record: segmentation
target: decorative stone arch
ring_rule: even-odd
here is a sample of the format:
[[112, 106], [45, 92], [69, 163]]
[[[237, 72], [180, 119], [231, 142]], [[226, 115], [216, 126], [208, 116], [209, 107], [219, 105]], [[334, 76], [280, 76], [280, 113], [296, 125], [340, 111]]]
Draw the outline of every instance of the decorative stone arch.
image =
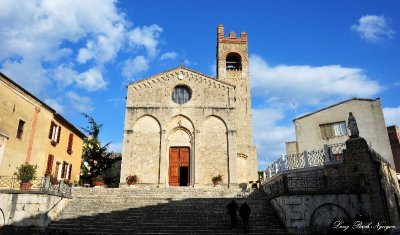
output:
[[333, 223], [336, 221], [342, 221], [346, 224], [349, 225], [351, 221], [351, 218], [348, 212], [341, 206], [337, 204], [333, 203], [325, 203], [318, 206], [312, 213], [310, 217], [310, 222], [309, 227], [313, 234], [327, 234], [332, 227]]
[[213, 114], [206, 116], [202, 121], [201, 125], [203, 125], [206, 120], [212, 117], [214, 117], [220, 120], [224, 125], [227, 131], [228, 131], [229, 127], [228, 129], [228, 125], [225, 120], [221, 117], [217, 115]]
[[228, 127], [224, 119], [216, 115], [209, 115], [204, 118], [200, 125], [198, 139], [196, 135], [196, 144], [197, 142], [197, 138], [200, 144], [196, 153], [197, 175], [198, 176], [196, 180], [199, 184], [207, 185], [212, 183], [211, 178], [216, 175], [221, 174], [223, 178], [223, 183], [229, 183], [230, 176], [229, 175], [229, 167], [228, 134]]
[[180, 114], [173, 116], [167, 128], [168, 129], [173, 129], [177, 127], [184, 127], [191, 132], [194, 132], [195, 130], [195, 126], [192, 120], [188, 117], [184, 115]]
[[133, 129], [135, 125], [136, 125], [139, 120], [147, 116], [148, 117], [153, 118], [158, 124], [161, 131], [162, 127], [162, 126], [160, 121], [154, 116], [150, 114], [145, 114], [141, 116], [136, 119], [132, 126], [132, 130]]
[[[195, 181], [194, 175], [195, 171], [194, 167], [195, 165], [194, 161], [195, 149], [195, 128], [193, 123], [191, 119], [184, 115], [179, 114], [172, 117], [169, 122], [166, 126], [165, 145], [165, 164], [161, 167], [164, 167], [165, 175], [165, 179], [161, 179], [161, 181], [169, 182], [170, 172], [170, 159], [171, 149], [176, 149], [173, 151], [182, 151], [179, 149], [189, 149], [189, 164], [181, 167], [186, 167], [185, 170], [189, 175], [189, 185], [193, 185]], [[183, 182], [179, 180], [180, 184]]]
[[[160, 183], [159, 182], [161, 155], [161, 139], [162, 131], [160, 121], [154, 116], [149, 114], [145, 114], [136, 119], [132, 126], [132, 134], [130, 140], [131, 144], [130, 145], [129, 157], [130, 161], [128, 163], [124, 162], [123, 164], [129, 164], [129, 169], [127, 173], [125, 170], [124, 174], [136, 174], [140, 179], [139, 183], [154, 184]], [[121, 174], [121, 179], [126, 176]]]

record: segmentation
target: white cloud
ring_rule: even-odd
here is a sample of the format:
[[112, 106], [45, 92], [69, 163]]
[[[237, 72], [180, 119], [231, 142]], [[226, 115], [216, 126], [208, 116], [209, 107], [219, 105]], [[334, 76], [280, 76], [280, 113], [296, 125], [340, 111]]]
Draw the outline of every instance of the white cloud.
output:
[[398, 107], [384, 107], [383, 110], [385, 121], [386, 125], [388, 126], [392, 125], [396, 125], [400, 126], [400, 106]]
[[[135, 53], [137, 57], [145, 53], [149, 56], [157, 55], [160, 34], [163, 29], [157, 25], [131, 27], [133, 23], [128, 20], [125, 13], [118, 8], [116, 0], [60, 0], [56, 1], [46, 0], [34, 0], [30, 1], [16, 0], [5, 0], [1, 2], [0, 21], [1, 28], [0, 33], [0, 69], [18, 83], [42, 99], [53, 98], [49, 96], [55, 92], [49, 92], [49, 88], [57, 85], [59, 89], [67, 89], [81, 88], [91, 91], [105, 89], [107, 85], [102, 73], [106, 64], [114, 62], [116, 58], [123, 53]], [[138, 48], [135, 52], [124, 49], [129, 47]], [[149, 61], [145, 65], [147, 70]]]
[[351, 27], [354, 31], [358, 32], [361, 38], [369, 42], [374, 43], [375, 43], [382, 40], [386, 38], [392, 38], [394, 34], [394, 32], [391, 28], [389, 24], [388, 19], [383, 16], [371, 15], [367, 15], [363, 16], [358, 20], [358, 24], [352, 25]]
[[122, 73], [124, 77], [128, 80], [133, 80], [135, 75], [138, 73], [146, 71], [149, 67], [149, 60], [147, 59], [143, 56], [136, 56], [135, 58], [124, 61], [122, 69]]
[[163, 54], [162, 54], [160, 58], [160, 60], [174, 59], [179, 55], [175, 52], [167, 52]]
[[48, 105], [55, 110], [56, 110], [57, 113], [63, 113], [65, 111], [64, 107], [60, 102], [55, 99], [52, 99], [48, 98], [50, 99], [45, 99], [44, 102]]
[[40, 61], [34, 61], [31, 59], [26, 59], [24, 58], [19, 61], [7, 59], [3, 64], [2, 72], [13, 80], [17, 83], [21, 85], [32, 93], [35, 94], [42, 92], [45, 92], [45, 87], [50, 84], [50, 80], [47, 76], [48, 71], [41, 67]]
[[307, 65], [301, 65], [297, 66], [291, 65], [285, 65], [271, 66], [259, 56], [255, 55], [250, 55], [250, 62], [252, 66], [250, 70], [252, 81], [251, 85], [254, 95], [266, 96], [271, 97], [275, 96], [280, 97], [292, 97], [296, 102], [296, 104], [317, 104], [325, 100], [333, 99], [341, 99], [354, 96], [361, 97], [369, 97], [375, 95], [383, 89], [379, 83], [369, 78], [362, 69], [356, 68], [349, 68], [338, 65], [331, 65], [314, 67]]
[[65, 88], [67, 86], [71, 85], [76, 82], [77, 78], [78, 78], [78, 74], [76, 71], [69, 67], [64, 65], [59, 65], [54, 71], [53, 79], [54, 79], [61, 88]]
[[[78, 58], [81, 63], [95, 57], [96, 63], [100, 64], [113, 59], [120, 48], [126, 33], [126, 22], [122, 13], [116, 8], [115, 1], [109, 0], [95, 0], [81, 1], [77, 0], [43, 1], [34, 0], [30, 1], [6, 0], [2, 2], [2, 10], [0, 14], [0, 22], [2, 26], [0, 33], [1, 40], [0, 45], [0, 61], [4, 61], [0, 66], [3, 70], [24, 87], [28, 88], [34, 93], [43, 92], [46, 98], [45, 88], [51, 85], [50, 75], [56, 74], [56, 68], [42, 64], [47, 61], [53, 61], [63, 64], [56, 60], [64, 59], [73, 63], [75, 62], [71, 57], [74, 53], [74, 49], [63, 46], [63, 42], [68, 42], [75, 47], [82, 43], [87, 45], [92, 42], [94, 50], [88, 50], [85, 57], [83, 52], [79, 54]], [[22, 58], [20, 62], [10, 62], [10, 59], [16, 56]], [[63, 85], [73, 84], [68, 82]]]
[[93, 68], [77, 76], [77, 78], [76, 82], [79, 87], [84, 88], [90, 91], [100, 90], [106, 88], [107, 84], [104, 80], [102, 74], [99, 70]]
[[107, 31], [106, 35], [101, 34], [96, 36], [95, 40], [88, 41], [86, 47], [79, 50], [79, 53], [77, 58], [78, 62], [82, 63], [86, 63], [88, 60], [92, 59], [96, 60], [101, 63], [104, 63], [114, 59], [117, 53], [120, 49], [124, 39], [124, 33], [125, 27], [120, 23], [112, 27], [108, 27], [110, 31]]
[[253, 132], [254, 142], [257, 147], [257, 155], [259, 159], [259, 169], [266, 169], [267, 163], [269, 164], [280, 157], [281, 154], [286, 154], [285, 142], [295, 140], [294, 130], [294, 126], [284, 126], [277, 123], [284, 118], [284, 113], [282, 110], [273, 108], [252, 108], [253, 124]]
[[138, 47], [144, 46], [147, 50], [150, 57], [155, 56], [157, 53], [157, 49], [159, 34], [164, 30], [159, 26], [153, 23], [153, 25], [134, 28], [130, 33], [129, 31], [129, 41], [133, 46]]
[[89, 97], [81, 96], [73, 92], [69, 92], [68, 91], [67, 96], [72, 107], [77, 111], [82, 113], [83, 112], [87, 113], [88, 112], [94, 110], [94, 107], [92, 102], [90, 98]]

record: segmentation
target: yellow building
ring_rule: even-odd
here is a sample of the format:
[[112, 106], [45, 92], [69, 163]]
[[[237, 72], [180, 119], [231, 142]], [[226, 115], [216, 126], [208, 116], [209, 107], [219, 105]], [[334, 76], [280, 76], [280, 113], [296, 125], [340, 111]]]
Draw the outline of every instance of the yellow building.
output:
[[20, 86], [5, 75], [0, 72], [0, 176], [11, 176], [16, 171], [16, 167], [24, 163], [35, 164], [38, 166], [38, 178], [48, 174], [55, 176], [59, 179], [68, 179], [72, 181], [78, 181], [82, 156], [82, 148], [85, 135], [49, 106]]

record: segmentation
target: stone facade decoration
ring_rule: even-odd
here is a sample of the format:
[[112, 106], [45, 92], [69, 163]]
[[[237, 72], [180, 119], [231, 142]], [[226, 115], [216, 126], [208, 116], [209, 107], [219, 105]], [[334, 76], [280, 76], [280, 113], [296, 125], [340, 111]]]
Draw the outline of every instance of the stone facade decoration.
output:
[[2, 73], [0, 73], [0, 176], [12, 176], [18, 166], [25, 163], [34, 164], [38, 165], [37, 177], [51, 174], [59, 179], [68, 179], [72, 181], [78, 181], [81, 163], [82, 153], [83, 139], [85, 135], [53, 109]]
[[352, 98], [300, 117], [293, 120], [295, 125], [296, 141], [286, 142], [286, 150], [288, 155], [300, 153], [307, 150], [318, 149], [325, 145], [329, 145], [346, 142], [351, 133], [347, 127], [349, 124], [348, 122], [349, 112], [352, 112], [353, 116], [357, 118], [357, 126], [359, 131], [359, 135], [363, 137], [371, 147], [377, 151], [385, 159], [393, 165], [394, 165], [392, 152], [391, 151], [380, 99], [370, 99]]
[[256, 150], [252, 140], [251, 106], [247, 35], [243, 32], [238, 39], [232, 32], [228, 38], [224, 36], [223, 25], [218, 25], [217, 60], [217, 77], [213, 78], [193, 70], [180, 66], [128, 85], [121, 171], [121, 185], [126, 184], [124, 179], [128, 175], [136, 175], [141, 179], [139, 184], [145, 184], [161, 186], [203, 186], [212, 185], [212, 177], [221, 173], [223, 180], [223, 185], [230, 186], [250, 181], [257, 180], [257, 163]]

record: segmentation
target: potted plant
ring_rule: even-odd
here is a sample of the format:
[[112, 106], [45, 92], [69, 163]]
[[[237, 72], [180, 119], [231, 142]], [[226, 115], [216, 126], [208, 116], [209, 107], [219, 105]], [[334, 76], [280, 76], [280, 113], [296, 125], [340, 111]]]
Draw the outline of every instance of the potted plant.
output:
[[100, 175], [98, 175], [92, 179], [93, 185], [94, 187], [98, 186], [99, 187], [104, 186], [104, 178]]
[[36, 178], [36, 176], [38, 165], [22, 164], [18, 167], [17, 166], [17, 170], [14, 174], [17, 178], [17, 179], [21, 181], [20, 186], [20, 190], [27, 190], [31, 189], [32, 185], [31, 181]]
[[212, 181], [215, 187], [216, 186], [220, 186], [222, 182], [223, 178], [222, 180], [222, 176], [223, 175], [219, 174], [216, 176], [212, 177]]
[[139, 181], [139, 179], [137, 175], [128, 175], [126, 178], [126, 182], [129, 186], [134, 185]]
[[50, 183], [53, 185], [58, 185], [59, 183], [59, 181], [56, 176], [50, 176]]

